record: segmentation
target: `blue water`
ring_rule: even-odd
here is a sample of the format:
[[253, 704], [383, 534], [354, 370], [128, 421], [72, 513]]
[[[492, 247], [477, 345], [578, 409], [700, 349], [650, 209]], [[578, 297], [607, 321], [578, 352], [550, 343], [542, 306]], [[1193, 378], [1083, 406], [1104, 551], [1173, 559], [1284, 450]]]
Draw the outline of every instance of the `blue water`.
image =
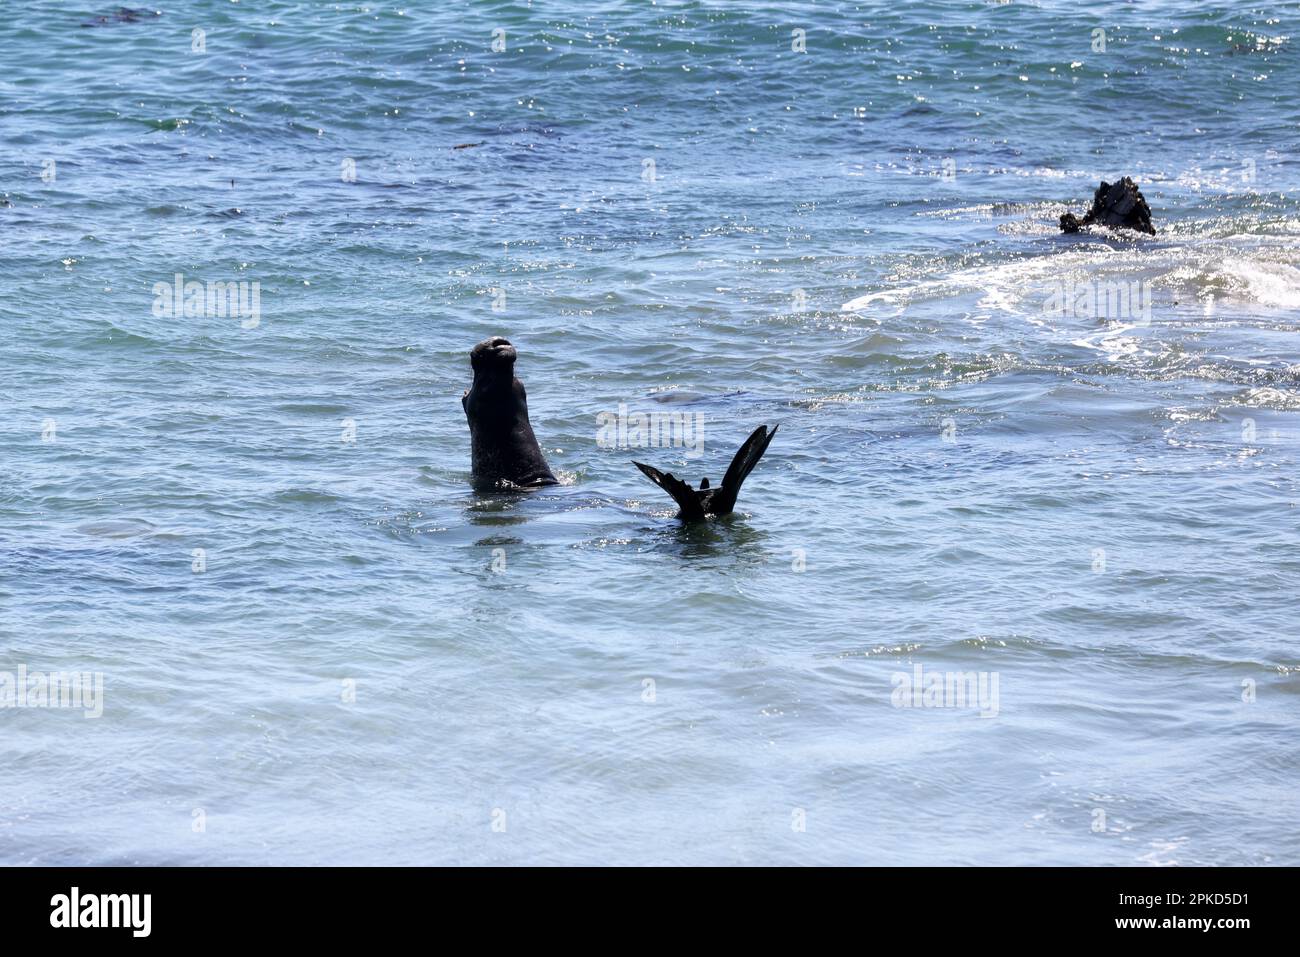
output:
[[[1300, 83], [1295, 5], [1263, 3], [597, 4], [339, 5], [201, 0], [119, 23], [110, 5], [8, 4], [0, 37], [0, 671], [102, 673], [102, 714], [18, 705], [0, 710], [0, 863], [1300, 864], [1297, 459], [1300, 452]], [[562, 486], [524, 496], [473, 492], [461, 397], [472, 344], [498, 332], [517, 344], [534, 427]], [[685, 530], [631, 459], [716, 480], [745, 434], [778, 421], [782, 429], [728, 519]], [[1127, 174], [1142, 184], [1159, 236], [1060, 235], [1058, 214], [1083, 209], [1099, 181]], [[595, 417], [624, 403], [633, 412], [687, 412], [705, 424], [704, 453], [601, 446]], [[998, 707], [896, 707], [898, 674], [996, 675]], [[258, 283], [257, 316], [159, 311], [155, 286], [185, 280]], [[1148, 316], [1044, 308], [1054, 282], [1093, 290], [1113, 282], [1150, 298]]]

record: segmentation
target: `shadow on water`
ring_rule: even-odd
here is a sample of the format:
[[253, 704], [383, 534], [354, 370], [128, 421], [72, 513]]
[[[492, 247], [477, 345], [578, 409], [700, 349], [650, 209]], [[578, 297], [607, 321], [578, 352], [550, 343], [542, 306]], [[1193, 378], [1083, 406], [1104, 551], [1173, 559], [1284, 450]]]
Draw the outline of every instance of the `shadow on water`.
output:
[[535, 489], [510, 489], [498, 487], [476, 488], [473, 497], [465, 507], [466, 521], [472, 525], [492, 527], [521, 525], [543, 513], [553, 514], [565, 511], [567, 506], [571, 507], [572, 493], [564, 486], [556, 485]]
[[473, 525], [486, 526], [506, 526], [522, 524], [528, 520], [528, 516], [519, 512], [520, 505], [533, 497], [533, 493], [521, 490], [517, 491], [493, 488], [476, 490], [474, 499], [467, 505], [465, 510], [468, 522]]
[[713, 518], [703, 522], [683, 523], [674, 519], [667, 527], [646, 529], [654, 540], [652, 551], [672, 554], [685, 561], [698, 561], [704, 559], [723, 559], [733, 562], [760, 562], [766, 560], [764, 545], [769, 537], [766, 533], [733, 514], [722, 518]]

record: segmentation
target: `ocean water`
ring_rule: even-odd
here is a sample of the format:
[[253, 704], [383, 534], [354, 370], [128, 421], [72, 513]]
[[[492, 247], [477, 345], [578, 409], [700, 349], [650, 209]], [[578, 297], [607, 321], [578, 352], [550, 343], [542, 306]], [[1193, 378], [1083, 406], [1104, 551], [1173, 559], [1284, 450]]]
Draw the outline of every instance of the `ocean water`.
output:
[[[625, 3], [326, 4], [203, 0], [121, 18], [112, 4], [10, 3], [0, 37], [0, 705], [0, 766], [0, 861], [9, 864], [1298, 864], [1300, 453], [1300, 72], [1295, 5], [1215, 2]], [[515, 342], [537, 436], [563, 485], [527, 495], [475, 493], [461, 399], [472, 344], [495, 333]], [[631, 459], [715, 481], [754, 426], [782, 426], [731, 518], [685, 529]], [[1058, 214], [1083, 209], [1099, 181], [1128, 174], [1141, 184], [1160, 232], [1156, 237], [1059, 234]], [[697, 423], [704, 448], [629, 448], [598, 441], [598, 415], [621, 409]], [[94, 708], [18, 706], [18, 670], [101, 675]], [[162, 292], [180, 281], [249, 283], [242, 313], [175, 309]], [[981, 700], [906, 692], [918, 670], [976, 676]]]

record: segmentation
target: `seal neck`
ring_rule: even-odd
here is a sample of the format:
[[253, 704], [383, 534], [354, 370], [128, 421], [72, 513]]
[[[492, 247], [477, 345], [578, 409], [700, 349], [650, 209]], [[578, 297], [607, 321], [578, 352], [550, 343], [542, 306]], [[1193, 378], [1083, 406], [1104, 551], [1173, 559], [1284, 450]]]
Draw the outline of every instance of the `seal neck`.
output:
[[477, 371], [477, 385], [487, 392], [508, 391], [512, 389], [514, 380], [513, 365], [509, 366], [485, 369]]

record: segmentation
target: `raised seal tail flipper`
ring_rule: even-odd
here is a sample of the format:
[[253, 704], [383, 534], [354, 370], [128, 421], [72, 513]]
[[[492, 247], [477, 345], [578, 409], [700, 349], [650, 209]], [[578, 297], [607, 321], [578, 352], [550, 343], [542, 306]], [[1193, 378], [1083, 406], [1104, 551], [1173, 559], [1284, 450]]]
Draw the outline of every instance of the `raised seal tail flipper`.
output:
[[727, 514], [733, 509], [742, 484], [762, 457], [780, 425], [770, 427], [760, 426], [755, 429], [738, 450], [713, 497], [710, 510], [717, 515]]
[[681, 511], [681, 517], [688, 520], [703, 519], [705, 515], [696, 491], [688, 484], [677, 478], [670, 473], [666, 474], [651, 466], [635, 461], [632, 463], [654, 483], [670, 495], [678, 505]]

